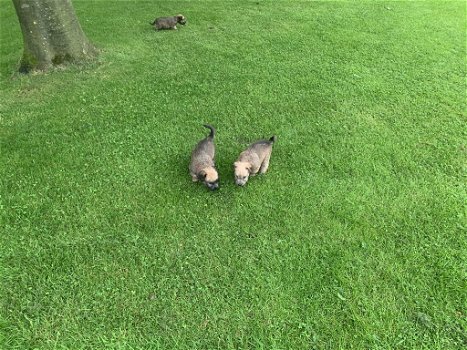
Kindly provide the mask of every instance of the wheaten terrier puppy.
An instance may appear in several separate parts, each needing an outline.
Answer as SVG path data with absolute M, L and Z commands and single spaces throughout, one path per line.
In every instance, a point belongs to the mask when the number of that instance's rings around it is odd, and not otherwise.
M 268 170 L 273 144 L 276 140 L 276 136 L 272 136 L 269 140 L 261 140 L 252 144 L 244 151 L 240 155 L 237 161 L 234 163 L 235 183 L 240 186 L 244 186 L 247 182 L 250 176 L 254 176 L 258 173 L 263 174 Z
M 175 16 L 169 17 L 161 17 L 157 18 L 151 23 L 149 24 L 153 25 L 155 30 L 169 29 L 173 29 L 175 30 L 177 29 L 176 25 L 179 24 L 185 25 L 186 23 L 186 19 L 187 18 L 180 14 Z
M 215 168 L 214 157 L 215 159 L 215 148 L 214 141 L 215 129 L 209 125 L 203 125 L 211 131 L 209 135 L 198 143 L 192 152 L 191 161 L 189 168 L 190 173 L 194 182 L 199 181 L 203 182 L 210 190 L 215 190 L 219 188 L 219 180 L 217 171 Z

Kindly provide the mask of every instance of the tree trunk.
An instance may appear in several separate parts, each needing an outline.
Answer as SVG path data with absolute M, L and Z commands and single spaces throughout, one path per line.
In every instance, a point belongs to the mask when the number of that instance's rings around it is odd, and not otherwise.
M 46 70 L 54 66 L 68 62 L 79 63 L 97 56 L 97 50 L 90 42 L 85 35 L 80 25 L 71 2 L 71 0 L 13 0 L 16 11 L 20 24 L 23 36 L 24 50 L 19 71 L 25 73 L 35 70 Z

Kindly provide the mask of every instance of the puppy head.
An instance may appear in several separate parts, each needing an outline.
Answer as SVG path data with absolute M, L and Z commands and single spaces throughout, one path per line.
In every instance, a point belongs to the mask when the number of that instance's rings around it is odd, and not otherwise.
M 201 171 L 198 175 L 198 179 L 204 183 L 210 190 L 217 190 L 219 187 L 219 181 L 217 172 L 215 168 L 211 167 L 210 168 L 206 168 Z
M 179 14 L 180 15 L 175 16 L 177 20 L 177 22 L 183 25 L 187 24 L 186 23 L 186 19 L 183 15 Z
M 251 167 L 250 163 L 238 161 L 234 163 L 235 170 L 234 168 L 235 179 L 235 183 L 240 186 L 244 186 L 248 180 L 250 174 L 251 168 Z

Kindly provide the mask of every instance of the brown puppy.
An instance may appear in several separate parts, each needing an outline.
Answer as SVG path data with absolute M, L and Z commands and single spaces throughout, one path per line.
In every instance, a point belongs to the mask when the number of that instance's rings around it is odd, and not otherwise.
M 240 186 L 244 186 L 248 180 L 249 176 L 253 176 L 258 173 L 263 174 L 267 171 L 271 155 L 273 142 L 274 143 L 277 137 L 273 136 L 268 140 L 261 140 L 252 144 L 244 151 L 240 155 L 238 159 L 234 164 L 235 170 L 235 183 Z
M 190 173 L 194 182 L 201 181 L 211 190 L 215 190 L 219 188 L 219 183 L 218 174 L 215 168 L 214 160 L 215 156 L 215 148 L 213 140 L 214 139 L 215 129 L 209 125 L 203 125 L 211 131 L 209 135 L 198 143 L 192 153 L 190 166 L 189 167 Z
M 183 15 L 179 14 L 180 15 L 169 17 L 161 17 L 157 18 L 151 23 L 150 24 L 154 26 L 155 30 L 168 29 L 177 29 L 176 25 L 179 23 L 183 25 L 187 24 L 186 23 L 186 19 Z

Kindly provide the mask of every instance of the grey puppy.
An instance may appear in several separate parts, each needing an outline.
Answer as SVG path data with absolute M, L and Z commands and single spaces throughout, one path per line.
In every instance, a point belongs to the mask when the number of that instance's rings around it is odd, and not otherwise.
M 151 23 L 150 24 L 154 26 L 155 30 L 170 29 L 177 29 L 176 25 L 179 24 L 185 25 L 186 23 L 186 17 L 180 14 L 177 14 L 179 15 L 168 17 L 161 17 L 157 18 Z
M 276 136 L 272 136 L 269 140 L 261 140 L 252 144 L 244 151 L 240 155 L 237 161 L 234 163 L 235 183 L 240 186 L 244 186 L 247 182 L 250 175 L 253 176 L 258 173 L 263 174 L 267 171 L 272 151 L 272 146 L 276 140 Z
M 210 125 L 205 125 L 211 131 L 209 135 L 198 143 L 192 152 L 189 169 L 193 182 L 201 181 L 211 190 L 215 190 L 219 188 L 219 180 L 217 171 L 215 168 L 214 160 L 215 156 L 215 148 L 214 141 L 215 129 Z

